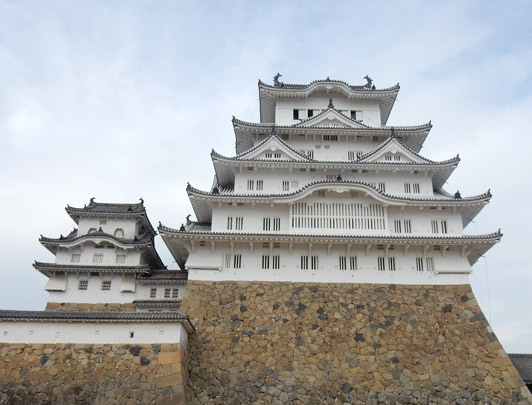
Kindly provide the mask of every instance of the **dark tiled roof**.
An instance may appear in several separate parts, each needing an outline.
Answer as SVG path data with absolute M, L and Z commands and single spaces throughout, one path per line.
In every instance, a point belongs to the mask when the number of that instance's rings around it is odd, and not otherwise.
M 176 299 L 152 299 L 134 300 L 133 303 L 134 304 L 141 307 L 176 307 L 180 306 L 182 300 L 183 299 L 180 298 Z
M 436 204 L 440 203 L 457 202 L 480 202 L 491 198 L 491 194 L 489 190 L 481 195 L 459 198 L 454 198 L 450 197 L 446 198 L 418 198 L 398 196 L 392 195 L 379 191 L 377 187 L 367 182 L 340 180 L 342 181 L 335 181 L 323 180 L 310 183 L 296 191 L 292 193 L 278 194 L 215 194 L 211 192 L 203 191 L 195 188 L 188 184 L 186 189 L 189 194 L 201 195 L 210 197 L 231 198 L 250 198 L 254 199 L 277 198 L 281 198 L 295 196 L 303 193 L 312 186 L 330 184 L 337 186 L 338 185 L 360 185 L 371 189 L 377 193 L 392 200 L 409 202 L 432 203 Z
M 353 91 L 377 92 L 387 92 L 397 90 L 400 88 L 399 83 L 395 86 L 389 88 L 379 89 L 375 89 L 368 87 L 365 85 L 351 85 L 343 81 L 333 80 L 328 78 L 324 80 L 315 80 L 308 84 L 294 84 L 282 83 L 278 86 L 270 85 L 263 82 L 259 79 L 259 87 L 263 87 L 267 88 L 284 90 L 282 89 L 293 90 L 303 90 L 311 87 L 316 84 L 324 84 L 329 83 L 341 85 L 345 86 Z
M 103 232 L 100 228 L 100 230 L 79 236 L 75 236 L 74 231 L 65 237 L 61 236 L 60 238 L 50 238 L 41 236 L 39 240 L 42 243 L 50 243 L 54 244 L 63 243 L 69 243 L 74 242 L 78 240 L 84 239 L 101 238 L 108 239 L 112 240 L 121 244 L 130 245 L 136 245 L 151 244 L 153 241 L 154 234 L 148 232 L 144 234 L 139 238 L 135 237 L 134 239 L 127 239 L 115 237 L 116 236 Z
M 144 202 L 141 198 L 139 203 L 130 204 L 114 203 L 105 203 L 95 202 L 93 197 L 90 202 L 82 208 L 77 208 L 69 206 L 69 205 L 65 208 L 68 213 L 87 213 L 110 214 L 137 214 L 146 212 L 144 205 Z
M 523 380 L 527 384 L 532 384 L 532 354 L 508 354 L 518 372 Z
M 145 273 L 150 271 L 150 267 L 146 265 L 129 266 L 123 265 L 110 265 L 100 266 L 90 265 L 68 264 L 46 263 L 36 261 L 33 265 L 34 268 L 41 271 L 54 271 L 77 272 L 91 272 L 95 271 L 100 272 L 123 272 Z
M 82 312 L 54 311 L 28 311 L 6 310 L 0 310 L 0 320 L 7 321 L 50 321 L 63 322 L 82 321 L 107 322 L 168 322 L 177 321 L 182 324 L 188 332 L 195 331 L 188 316 L 179 312 L 95 312 Z
M 184 271 L 174 270 L 157 270 L 150 274 L 150 275 L 138 277 L 137 279 L 139 283 L 144 284 L 151 284 L 164 283 L 168 284 L 172 283 L 176 284 L 182 284 L 187 282 L 188 276 L 188 272 Z

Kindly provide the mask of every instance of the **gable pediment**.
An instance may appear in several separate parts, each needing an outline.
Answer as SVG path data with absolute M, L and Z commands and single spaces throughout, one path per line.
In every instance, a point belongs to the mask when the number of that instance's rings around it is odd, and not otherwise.
M 407 148 L 394 138 L 390 138 L 383 144 L 382 144 L 374 150 L 368 153 L 359 160 L 366 163 L 374 162 L 395 163 L 426 163 L 430 161 L 415 153 Z
M 313 117 L 303 121 L 295 125 L 297 127 L 331 127 L 354 128 L 365 128 L 365 126 L 359 122 L 358 122 L 347 117 L 335 109 L 330 108 Z
M 249 151 L 243 154 L 238 156 L 238 159 L 255 160 L 273 160 L 296 161 L 307 161 L 308 159 L 292 149 L 278 138 L 275 136 L 271 136 L 261 144 Z

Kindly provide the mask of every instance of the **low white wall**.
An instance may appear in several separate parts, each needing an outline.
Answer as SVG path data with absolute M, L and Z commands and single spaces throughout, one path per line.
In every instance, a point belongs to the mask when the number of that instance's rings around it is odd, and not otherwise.
M 61 322 L 45 321 L 41 322 L 31 321 L 0 321 L 0 343 L 74 343 L 97 344 L 128 344 L 139 343 L 146 344 L 169 343 L 180 343 L 183 348 L 187 347 L 188 334 L 182 325 L 176 322 L 172 323 L 137 322 L 133 323 L 93 322 Z M 133 337 L 130 336 L 133 331 Z

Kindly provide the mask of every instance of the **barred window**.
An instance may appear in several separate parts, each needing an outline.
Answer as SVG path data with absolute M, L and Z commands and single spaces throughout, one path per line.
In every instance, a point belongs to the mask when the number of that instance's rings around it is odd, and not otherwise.
M 348 259 L 350 259 L 350 270 L 358 270 L 358 263 L 357 258 L 356 256 L 352 256 Z
M 170 288 L 166 288 L 164 291 L 164 298 L 170 298 L 171 293 L 171 289 Z
M 78 290 L 87 290 L 88 288 L 88 280 L 79 280 Z
M 94 254 L 93 259 L 93 263 L 102 263 L 103 261 L 103 254 Z
M 71 258 L 71 262 L 74 263 L 80 262 L 80 258 L 81 254 L 79 253 L 74 253 L 76 254 L 72 254 Z
M 125 263 L 126 257 L 126 255 L 117 255 L 116 258 L 116 262 L 117 264 L 121 264 Z
M 150 298 L 156 298 L 157 290 L 157 288 L 151 288 L 150 291 Z
M 422 272 L 424 271 L 424 267 L 423 258 L 421 257 L 417 257 L 416 260 L 416 269 L 418 272 Z
M 111 281 L 102 281 L 101 290 L 110 290 L 111 288 Z
M 172 298 L 178 298 L 178 290 L 179 289 L 176 288 L 172 289 Z
M 339 269 L 342 270 L 346 270 L 347 268 L 347 260 L 346 256 L 339 256 Z

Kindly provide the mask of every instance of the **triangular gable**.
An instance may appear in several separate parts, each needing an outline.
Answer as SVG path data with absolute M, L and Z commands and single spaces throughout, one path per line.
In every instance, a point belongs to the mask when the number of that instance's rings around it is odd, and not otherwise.
M 290 147 L 278 137 L 275 135 L 270 135 L 270 136 L 253 148 L 235 157 L 240 160 L 244 159 L 247 160 L 268 160 L 301 161 L 306 161 L 310 160 L 309 158 L 304 156 Z
M 433 161 L 425 158 L 411 150 L 405 146 L 395 138 L 389 138 L 375 149 L 362 156 L 359 160 L 359 162 L 376 162 L 399 163 L 436 163 Z
M 340 112 L 333 108 L 330 108 L 317 115 L 294 125 L 296 127 L 332 127 L 355 128 L 366 128 L 367 126 L 346 116 Z

